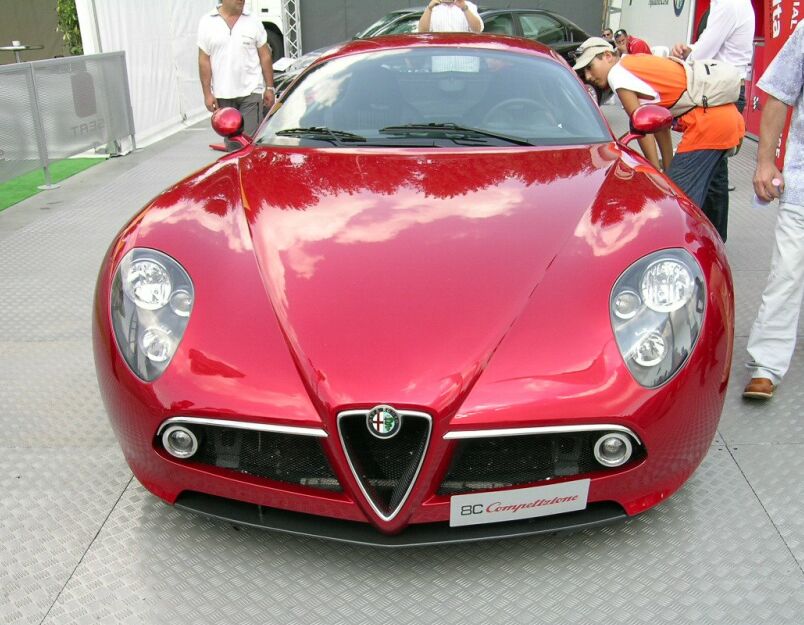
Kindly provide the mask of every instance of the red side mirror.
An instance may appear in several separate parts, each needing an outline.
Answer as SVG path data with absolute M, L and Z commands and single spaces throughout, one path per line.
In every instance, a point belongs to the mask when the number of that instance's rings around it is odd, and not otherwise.
M 653 104 L 647 104 L 639 107 L 634 111 L 630 118 L 630 132 L 620 138 L 620 143 L 627 144 L 637 138 L 666 129 L 670 128 L 673 120 L 673 116 L 669 110 L 661 106 Z
M 235 108 L 227 107 L 216 110 L 213 114 L 211 120 L 211 124 L 215 132 L 221 136 L 237 143 L 242 147 L 248 145 L 250 138 L 243 134 L 243 118 L 241 113 Z

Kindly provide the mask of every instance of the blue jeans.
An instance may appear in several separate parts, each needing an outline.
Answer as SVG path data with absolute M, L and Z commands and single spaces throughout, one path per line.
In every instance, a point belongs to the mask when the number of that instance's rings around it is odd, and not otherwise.
M 704 207 L 705 201 L 708 197 L 712 197 L 709 211 L 703 211 L 716 228 L 721 238 L 725 243 L 728 217 L 728 177 L 725 165 L 725 158 L 726 150 L 695 150 L 676 154 L 672 161 L 670 168 L 667 174 L 687 195 L 692 201 L 700 207 Z M 716 179 L 715 174 L 721 166 L 720 174 Z

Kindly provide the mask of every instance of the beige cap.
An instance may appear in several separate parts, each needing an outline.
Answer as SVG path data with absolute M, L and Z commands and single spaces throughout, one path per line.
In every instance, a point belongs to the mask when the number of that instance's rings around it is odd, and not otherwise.
M 599 54 L 603 52 L 608 51 L 613 53 L 614 49 L 612 45 L 604 39 L 600 37 L 590 37 L 579 46 L 575 53 L 576 61 L 572 69 L 581 70 L 591 63 L 594 58 Z

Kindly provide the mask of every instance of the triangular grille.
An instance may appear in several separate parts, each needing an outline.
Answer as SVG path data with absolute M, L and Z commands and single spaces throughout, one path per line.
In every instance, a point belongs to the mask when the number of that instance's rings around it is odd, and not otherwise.
M 431 429 L 431 417 L 424 413 L 400 410 L 402 425 L 397 434 L 390 438 L 380 439 L 371 434 L 367 424 L 367 411 L 349 411 L 339 414 L 338 428 L 345 453 L 353 472 L 368 502 L 379 516 L 388 521 L 397 514 L 406 500 L 419 473 L 429 441 Z

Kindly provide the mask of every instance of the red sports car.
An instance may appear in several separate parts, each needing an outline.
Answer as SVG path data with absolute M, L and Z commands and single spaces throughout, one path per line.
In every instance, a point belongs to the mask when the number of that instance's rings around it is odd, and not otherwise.
M 693 473 L 711 445 L 723 404 L 733 343 L 733 290 L 723 245 L 704 215 L 665 177 L 617 139 L 571 69 L 552 50 L 524 39 L 454 34 L 397 36 L 349 43 L 316 61 L 293 83 L 253 139 L 241 136 L 239 112 L 225 108 L 213 117 L 214 128 L 242 147 L 170 188 L 141 211 L 114 240 L 100 270 L 94 313 L 95 357 L 102 395 L 126 459 L 141 484 L 170 504 L 243 524 L 361 543 L 392 546 L 471 540 L 584 527 L 635 515 L 667 499 Z M 632 118 L 632 134 L 654 131 L 670 123 L 666 110 L 643 106 Z

